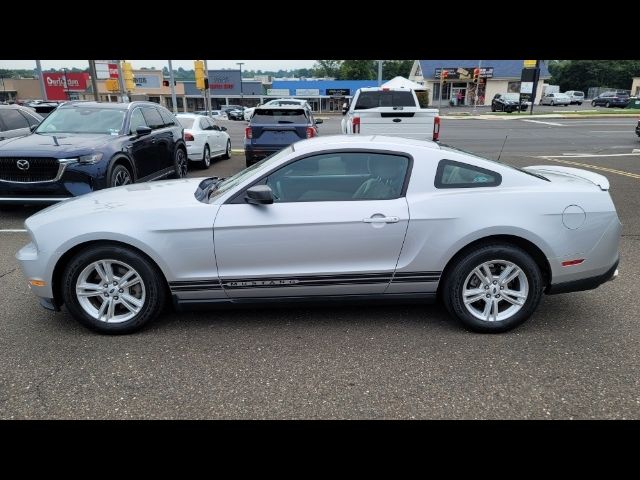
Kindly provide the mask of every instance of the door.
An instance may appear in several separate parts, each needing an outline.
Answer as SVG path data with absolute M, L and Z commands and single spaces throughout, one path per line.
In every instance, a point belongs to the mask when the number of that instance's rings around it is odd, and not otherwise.
M 172 167 L 174 162 L 173 153 L 173 148 L 174 140 L 171 125 L 166 125 L 165 121 L 162 117 L 158 108 L 154 107 L 143 107 L 143 113 L 148 124 L 153 130 L 152 134 L 155 145 L 155 149 L 157 160 L 154 166 L 154 172 L 159 172 L 165 169 Z
M 215 254 L 220 278 L 226 292 L 231 298 L 371 294 L 382 294 L 388 285 L 395 268 L 408 226 L 408 206 L 405 198 L 406 182 L 411 160 L 404 156 L 370 152 L 334 152 L 302 158 L 279 168 L 257 182 L 269 186 L 273 191 L 274 203 L 267 205 L 246 204 L 242 191 L 233 201 L 222 206 L 215 220 L 214 231 Z
M 205 123 L 205 127 L 207 134 L 208 142 L 211 148 L 212 153 L 216 154 L 221 152 L 222 148 L 221 143 L 221 135 L 219 129 L 215 125 L 212 119 L 207 117 L 203 117 Z
M 151 175 L 154 171 L 157 161 L 157 144 L 154 142 L 153 133 L 142 136 L 137 136 L 136 129 L 141 126 L 148 126 L 140 108 L 136 108 L 131 112 L 130 127 L 129 129 L 132 136 L 130 151 L 137 171 L 138 180 Z

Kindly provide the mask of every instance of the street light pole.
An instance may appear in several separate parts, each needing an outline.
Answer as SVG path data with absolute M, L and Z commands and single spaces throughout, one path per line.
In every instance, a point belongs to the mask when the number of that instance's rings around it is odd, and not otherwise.
M 70 98 L 68 86 L 67 69 L 65 68 L 63 68 L 65 88 L 65 92 L 66 94 L 67 100 L 70 100 Z
M 48 101 L 45 85 L 43 77 L 41 65 L 40 60 L 36 60 L 36 68 L 40 86 L 42 98 L 45 102 Z
M 240 73 L 240 86 L 241 100 L 243 99 L 243 95 L 242 76 L 242 65 L 246 62 L 237 62 L 235 63 L 239 65 Z M 242 101 L 241 102 L 242 104 Z
M 478 75 L 475 91 L 473 112 L 474 116 L 477 112 L 477 105 L 480 87 L 481 70 L 482 60 L 478 60 Z
M 175 83 L 173 71 L 172 66 L 172 61 L 168 60 L 169 71 L 170 77 L 170 83 L 171 93 L 172 99 L 173 113 L 176 114 L 178 113 L 177 106 L 176 94 L 175 89 Z
M 378 60 L 378 86 L 381 86 L 382 84 L 382 60 Z
M 208 87 L 209 77 L 209 72 L 208 67 L 207 60 L 204 60 L 205 78 L 208 80 L 205 84 L 207 87 L 205 91 L 205 102 L 206 106 L 207 116 L 211 116 L 212 105 L 211 104 L 211 98 L 210 87 Z

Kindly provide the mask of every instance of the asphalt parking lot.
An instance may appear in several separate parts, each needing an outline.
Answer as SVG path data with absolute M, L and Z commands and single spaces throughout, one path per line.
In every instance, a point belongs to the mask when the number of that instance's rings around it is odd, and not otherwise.
M 640 306 L 640 152 L 640 142 L 634 131 L 635 118 L 537 119 L 512 120 L 443 119 L 441 142 L 519 166 L 550 163 L 590 169 L 607 176 L 611 183 L 611 193 L 623 225 L 620 277 L 592 291 L 544 297 L 537 312 L 523 326 L 502 335 L 481 335 L 464 331 L 440 306 L 402 305 L 379 307 L 259 308 L 178 314 L 168 311 L 157 322 L 138 334 L 113 337 L 97 335 L 78 325 L 65 310 L 55 313 L 42 309 L 29 291 L 13 255 L 28 239 L 21 230 L 24 219 L 38 208 L 0 208 L 0 342 L 0 419 L 90 418 L 101 419 L 147 418 L 250 418 L 499 419 L 640 419 Z M 244 155 L 235 151 L 230 160 L 215 161 L 207 171 L 193 169 L 188 176 L 228 176 L 244 168 Z M 241 149 L 245 122 L 226 121 L 234 149 Z M 319 128 L 322 135 L 338 133 L 340 116 L 318 116 L 326 120 Z

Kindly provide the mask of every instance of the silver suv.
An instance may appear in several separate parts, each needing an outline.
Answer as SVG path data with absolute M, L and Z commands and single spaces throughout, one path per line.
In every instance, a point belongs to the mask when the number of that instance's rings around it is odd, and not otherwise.
M 0 105 L 0 140 L 31 134 L 31 127 L 37 126 L 44 118 L 31 109 L 14 104 L 12 105 Z
M 566 91 L 565 94 L 570 97 L 570 104 L 576 104 L 581 105 L 584 100 L 585 96 L 584 92 L 580 91 Z

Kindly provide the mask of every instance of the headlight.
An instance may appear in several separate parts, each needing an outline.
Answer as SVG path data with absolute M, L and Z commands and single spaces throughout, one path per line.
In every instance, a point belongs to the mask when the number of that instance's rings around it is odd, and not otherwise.
M 91 154 L 85 155 L 75 158 L 67 158 L 59 159 L 59 163 L 71 163 L 90 164 L 94 164 L 101 160 L 104 154 L 101 153 L 95 153 Z

